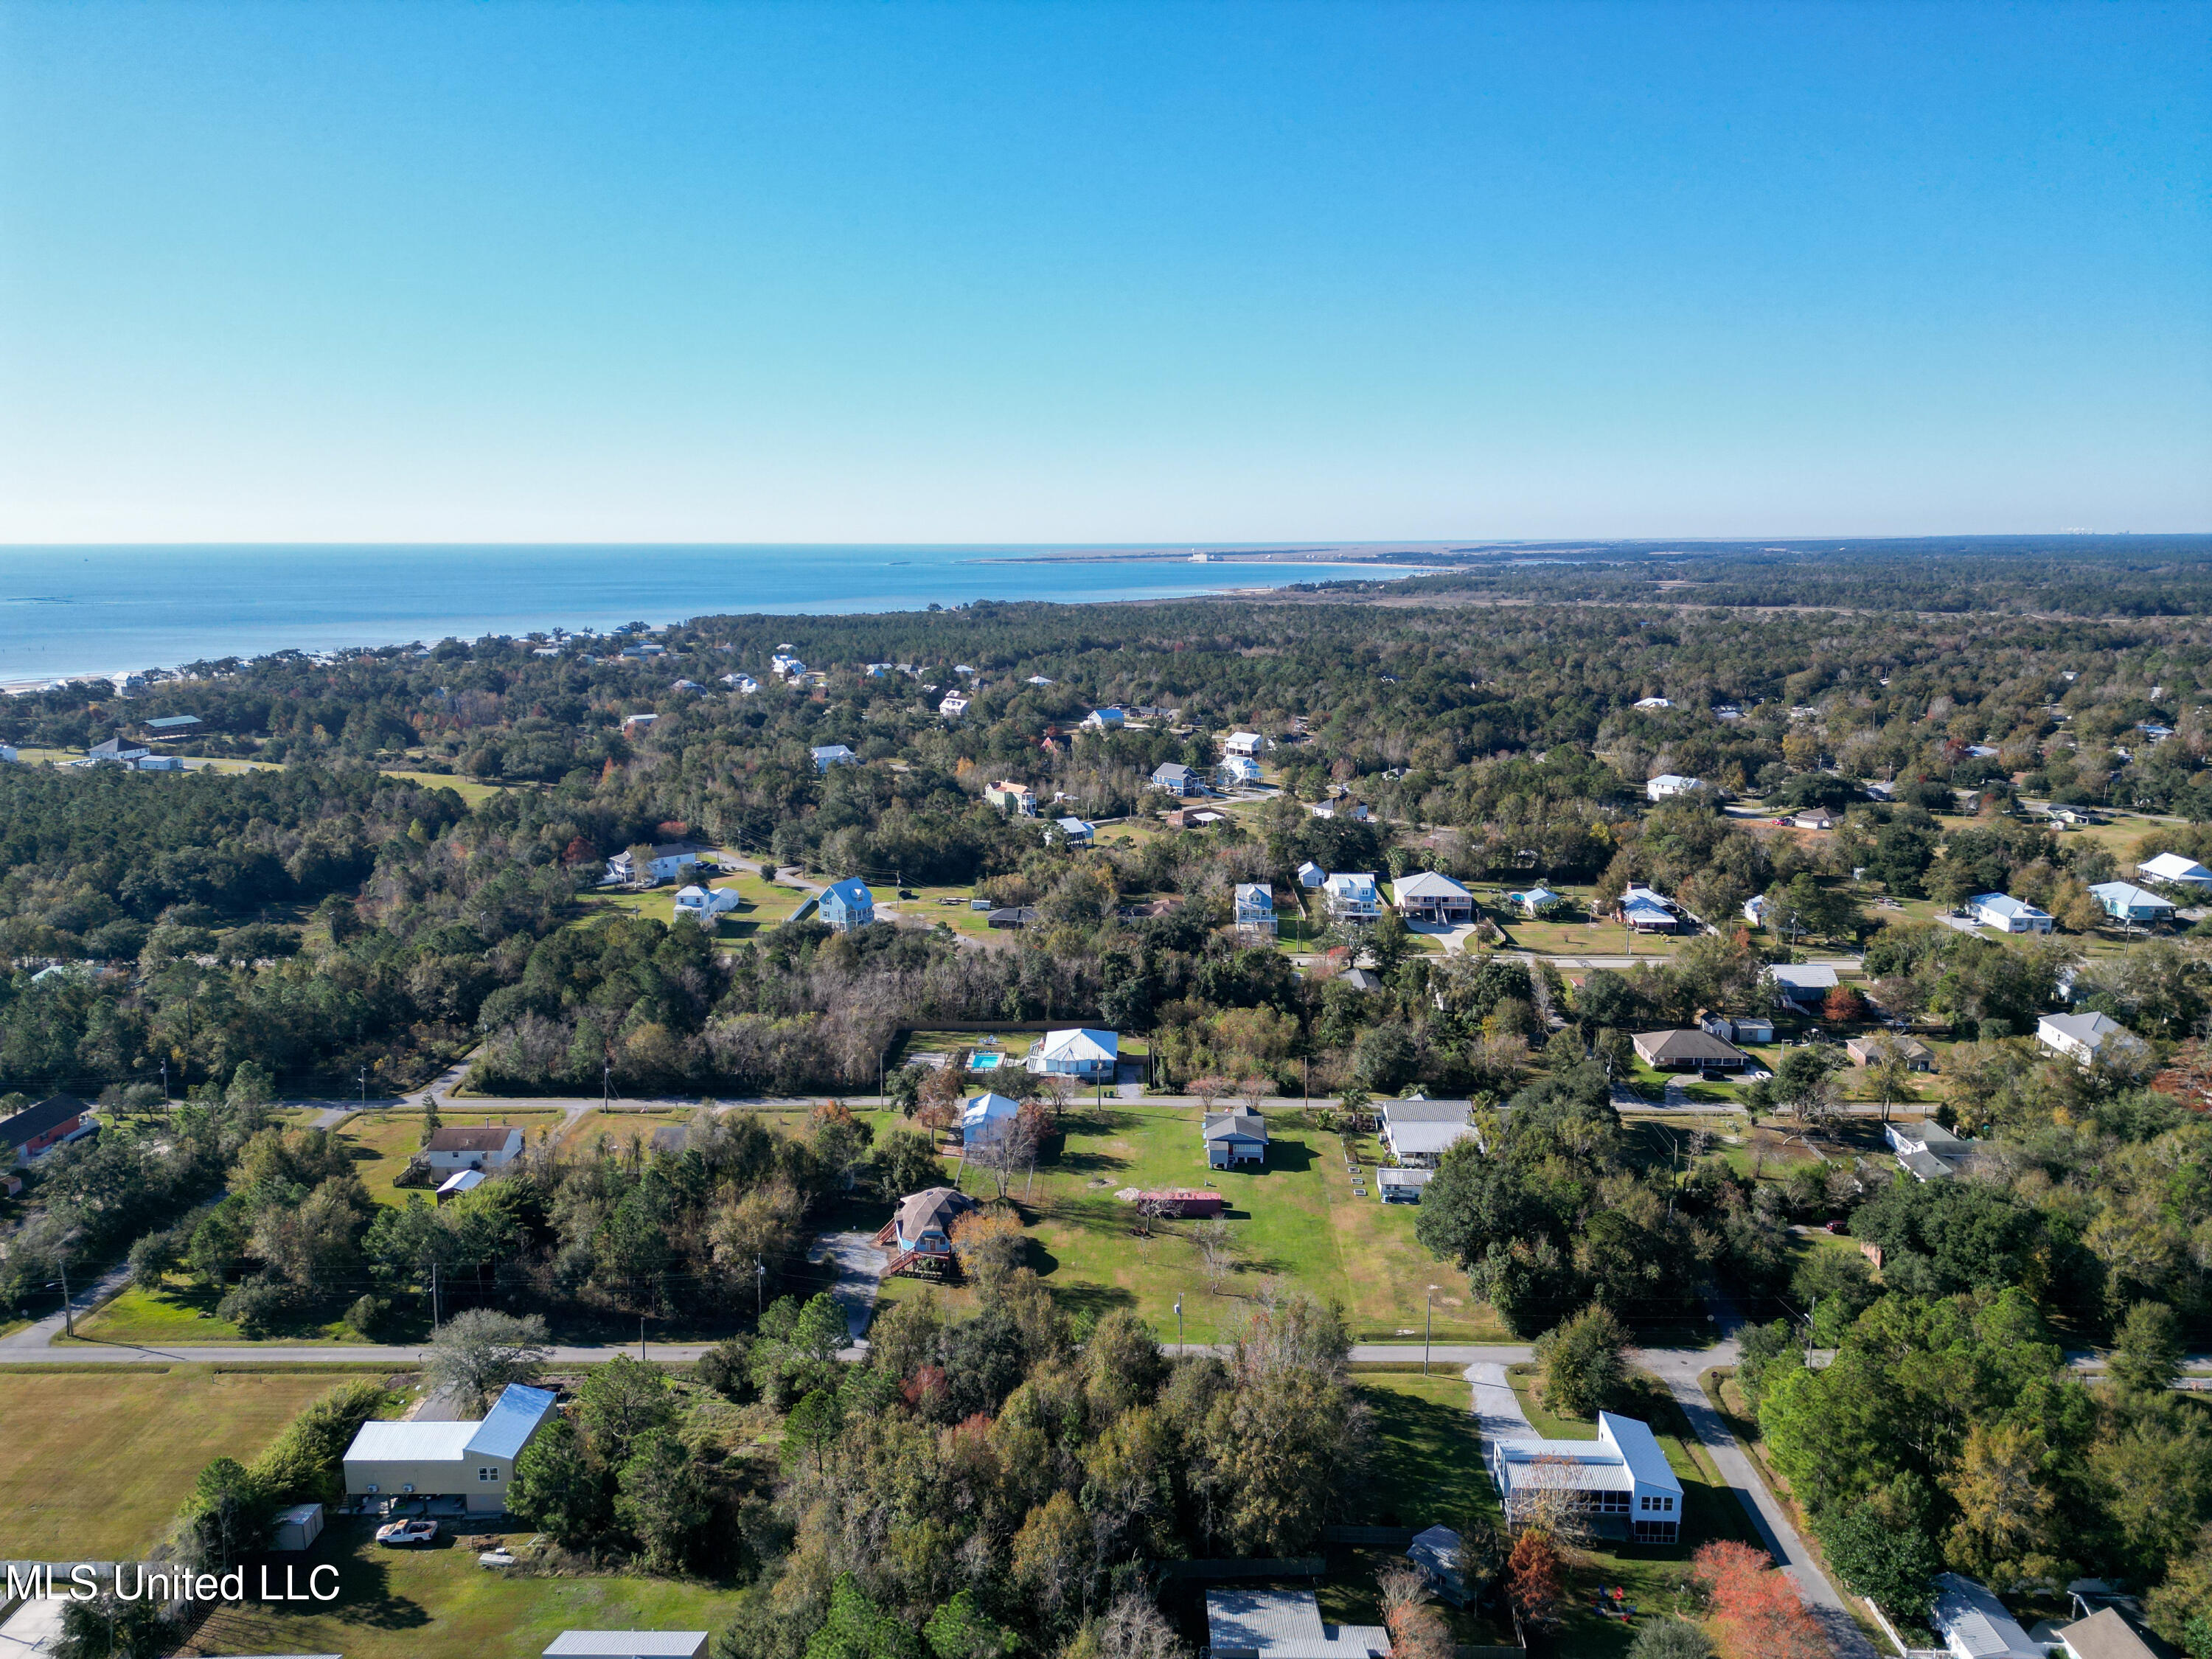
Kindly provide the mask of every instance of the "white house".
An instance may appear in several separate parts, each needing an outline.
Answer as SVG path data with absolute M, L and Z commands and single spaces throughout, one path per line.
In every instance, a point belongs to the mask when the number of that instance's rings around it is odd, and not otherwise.
M 1377 1103 L 1382 1121 L 1381 1139 L 1401 1167 L 1434 1169 L 1445 1151 L 1461 1140 L 1474 1138 L 1469 1107 L 1466 1102 L 1414 1100 L 1390 1100 Z
M 2045 1047 L 2087 1066 L 2101 1054 L 2142 1051 L 2142 1041 L 2119 1022 L 2101 1012 L 2045 1014 L 2038 1020 L 2037 1041 Z
M 1700 1029 L 1726 1042 L 1740 1045 L 1771 1043 L 1775 1036 L 1772 1019 L 1762 1015 L 1716 1015 L 1707 1014 L 1698 1020 Z
M 1744 918 L 1754 927 L 1764 926 L 1768 902 L 1764 896 L 1755 895 L 1745 901 L 1741 908 Z
M 685 842 L 656 844 L 649 849 L 645 878 L 656 882 L 687 875 L 699 861 L 697 849 Z M 608 859 L 606 866 L 608 878 L 626 883 L 638 878 L 630 853 L 626 850 Z
M 542 1651 L 541 1659 L 706 1659 L 710 1633 L 705 1631 L 612 1631 L 583 1630 L 564 1632 Z
M 1341 817 L 1354 822 L 1369 822 L 1371 817 L 1370 810 L 1366 803 L 1350 797 L 1327 799 L 1310 806 L 1310 815 L 1320 818 L 1333 819 Z
M 752 676 L 741 672 L 732 672 L 720 677 L 720 683 L 733 689 L 743 695 L 754 695 L 759 690 L 759 684 Z
M 1455 879 L 1435 872 L 1425 872 L 1398 879 L 1393 884 L 1393 904 L 1407 918 L 1443 924 L 1464 923 L 1474 920 L 1475 903 L 1471 891 Z
M 1676 1542 L 1682 1517 L 1683 1491 L 1648 1426 L 1641 1421 L 1601 1412 L 1596 1441 L 1503 1438 L 1489 1442 L 1489 1462 L 1509 1525 L 1519 1525 L 1537 1492 L 1563 1489 L 1576 1493 L 1594 1533 L 1665 1545 Z
M 2170 921 L 2177 907 L 2154 892 L 2126 882 L 2115 881 L 2094 884 L 2087 890 L 2111 917 L 2130 923 L 2147 923 Z
M 1559 907 L 1563 902 L 1562 896 L 1539 884 L 1529 890 L 1509 893 L 1506 897 L 1526 916 L 1532 918 L 1540 916 Z
M 690 884 L 678 890 L 674 899 L 673 914 L 677 919 L 688 919 L 702 926 L 713 927 L 720 916 L 735 911 L 740 904 L 740 896 L 734 888 L 714 889 Z
M 1315 1591 L 1309 1589 L 1209 1588 L 1205 1595 L 1211 1659 L 1385 1659 L 1391 1650 L 1390 1633 L 1383 1627 L 1334 1625 L 1323 1622 Z
M 2170 851 L 2141 862 L 2136 866 L 2139 874 L 2152 880 L 2212 889 L 2212 872 L 2202 864 Z
M 1322 885 L 1325 903 L 1331 919 L 1339 922 L 1366 923 L 1374 921 L 1381 914 L 1381 904 L 1375 875 L 1363 872 L 1338 872 L 1328 875 Z
M 1026 1057 L 1025 1068 L 1034 1074 L 1070 1075 L 1085 1080 L 1113 1082 L 1118 1061 L 1118 1033 L 1091 1028 L 1073 1028 L 1048 1032 Z
M 811 751 L 811 757 L 819 772 L 825 774 L 834 766 L 858 764 L 858 757 L 848 745 L 841 744 L 812 746 Z
M 1263 752 L 1268 742 L 1261 734 L 1240 731 L 1229 735 L 1224 741 L 1224 754 L 1234 757 L 1255 757 Z
M 1943 1638 L 1947 1650 L 1957 1659 L 2045 1659 L 2046 1647 L 2032 1640 L 1994 1594 L 1981 1584 L 1956 1573 L 1938 1573 L 1932 1582 L 1938 1593 L 1929 1614 L 1929 1627 Z
M 794 680 L 803 676 L 807 669 L 804 661 L 790 653 L 790 647 L 787 647 L 781 649 L 770 658 L 771 672 L 785 680 Z
M 1299 885 L 1309 891 L 1322 887 L 1328 880 L 1328 872 L 1314 861 L 1308 860 L 1299 866 L 1296 873 Z
M 373 1421 L 364 1423 L 343 1457 L 346 1491 L 350 1498 L 459 1498 L 469 1513 L 495 1513 L 504 1510 L 516 1459 L 539 1428 L 556 1412 L 556 1396 L 551 1391 L 509 1383 L 484 1419 L 452 1422 Z
M 1225 758 L 1217 768 L 1217 775 L 1224 785 L 1237 786 L 1256 785 L 1261 781 L 1261 770 L 1257 762 L 1248 757 L 1233 755 Z
M 969 1098 L 963 1105 L 962 1123 L 963 1146 L 973 1146 L 996 1139 L 1009 1131 L 1019 1112 L 1019 1103 L 1002 1095 L 988 1091 Z
M 1670 699 L 1664 696 L 1653 696 L 1642 698 L 1636 701 L 1632 707 L 1641 709 L 1661 709 L 1670 708 L 1674 706 Z
M 1646 787 L 1647 799 L 1653 803 L 1695 792 L 1706 787 L 1700 779 L 1668 773 L 1648 780 Z
M 1274 936 L 1279 929 L 1272 888 L 1262 883 L 1240 883 L 1234 889 L 1234 925 L 1239 932 Z
M 502 1124 L 443 1127 L 435 1132 L 420 1155 L 433 1171 L 450 1172 L 465 1170 L 492 1170 L 505 1166 L 521 1152 L 525 1139 L 520 1127 Z
M 1684 921 L 1671 900 L 1650 887 L 1632 884 L 1625 889 L 1618 902 L 1617 913 L 1620 921 L 1637 932 L 1672 933 L 1684 926 Z
M 2004 894 L 1984 893 L 1968 900 L 1968 910 L 1978 923 L 1998 932 L 2014 934 L 2051 932 L 2053 918 L 2033 905 Z
M 963 716 L 970 705 L 970 700 L 965 694 L 956 692 L 944 698 L 939 707 L 939 714 L 946 720 L 956 720 Z
M 1922 1182 L 1954 1176 L 1978 1148 L 1971 1139 L 1960 1137 L 1931 1119 L 1921 1124 L 1890 1123 L 1885 1127 L 1885 1135 L 1901 1167 Z
M 1078 817 L 1065 817 L 1054 820 L 1054 829 L 1068 846 L 1089 846 L 1095 837 L 1096 829 L 1093 824 Z

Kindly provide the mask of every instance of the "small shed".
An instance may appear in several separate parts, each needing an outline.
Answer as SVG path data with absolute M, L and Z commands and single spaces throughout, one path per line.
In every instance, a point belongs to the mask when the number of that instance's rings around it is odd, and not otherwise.
M 299 1551 L 307 1549 L 324 1529 L 325 1507 L 318 1502 L 297 1505 L 282 1511 L 274 1519 L 271 1548 L 277 1551 Z
M 710 1634 L 704 1631 L 565 1631 L 542 1651 L 542 1659 L 705 1659 Z
M 488 1177 L 481 1170 L 471 1169 L 457 1171 L 447 1178 L 435 1190 L 434 1196 L 435 1203 L 441 1204 L 464 1194 L 484 1182 Z
M 1462 1568 L 1462 1540 L 1459 1534 L 1449 1528 L 1437 1524 L 1417 1534 L 1407 1547 L 1407 1555 L 1439 1599 L 1454 1607 L 1463 1607 L 1468 1600 Z

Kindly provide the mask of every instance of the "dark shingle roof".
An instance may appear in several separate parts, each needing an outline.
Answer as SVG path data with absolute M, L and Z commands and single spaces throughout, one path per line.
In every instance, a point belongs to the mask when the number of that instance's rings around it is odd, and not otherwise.
M 0 1146 L 19 1148 L 42 1134 L 86 1113 L 89 1109 L 83 1101 L 70 1095 L 58 1095 L 35 1103 L 0 1123 Z
M 507 1125 L 483 1126 L 461 1126 L 441 1128 L 434 1133 L 425 1150 L 443 1152 L 483 1152 L 503 1150 L 514 1129 Z

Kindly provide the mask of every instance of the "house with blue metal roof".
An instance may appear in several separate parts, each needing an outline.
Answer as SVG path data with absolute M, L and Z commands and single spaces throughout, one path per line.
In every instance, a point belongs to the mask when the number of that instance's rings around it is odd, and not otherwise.
M 517 1457 L 556 1409 L 556 1396 L 550 1390 L 510 1383 L 483 1419 L 447 1422 L 364 1422 L 343 1458 L 348 1498 L 366 1507 L 411 1507 L 420 1499 L 426 1511 L 435 1499 L 442 1509 L 493 1514 L 505 1510 Z
M 833 883 L 823 890 L 818 901 L 819 920 L 836 932 L 851 933 L 871 924 L 874 921 L 872 896 L 866 884 L 857 878 L 847 878 Z

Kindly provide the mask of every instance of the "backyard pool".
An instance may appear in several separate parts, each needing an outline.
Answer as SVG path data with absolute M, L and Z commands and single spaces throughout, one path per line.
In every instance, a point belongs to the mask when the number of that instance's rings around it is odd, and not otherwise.
M 993 1071 L 1000 1067 L 1006 1056 L 999 1052 L 977 1054 L 969 1061 L 969 1070 L 982 1072 Z

